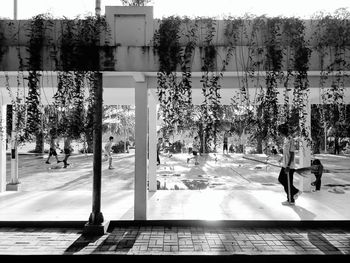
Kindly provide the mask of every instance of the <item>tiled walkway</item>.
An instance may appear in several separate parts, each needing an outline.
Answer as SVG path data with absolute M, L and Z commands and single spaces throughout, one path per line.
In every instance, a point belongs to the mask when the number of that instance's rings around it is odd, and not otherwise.
M 249 227 L 187 226 L 135 226 L 118 227 L 109 227 L 108 233 L 99 237 L 82 236 L 81 229 L 75 228 L 16 228 L 4 227 L 0 228 L 0 255 L 83 255 L 100 254 L 123 255 L 311 255 L 350 255 L 350 229 L 339 227 L 322 228 L 288 227 L 279 228 L 275 227 Z

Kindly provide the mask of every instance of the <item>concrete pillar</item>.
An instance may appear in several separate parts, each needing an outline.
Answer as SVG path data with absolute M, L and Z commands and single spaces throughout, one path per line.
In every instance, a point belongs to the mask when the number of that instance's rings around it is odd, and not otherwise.
M 157 180 L 156 173 L 157 165 L 156 161 L 157 155 L 157 100 L 158 102 L 156 95 L 157 97 L 155 90 L 149 90 L 149 102 L 148 106 L 149 112 L 149 123 L 148 127 L 149 135 L 149 164 L 148 177 L 149 191 L 153 191 L 153 192 L 157 190 Z
M 6 187 L 6 104 L 3 104 L 1 98 L 0 99 L 0 193 L 5 191 Z
M 14 0 L 14 20 L 17 20 L 17 16 L 18 10 L 17 5 L 18 7 L 17 2 L 17 0 Z
M 308 145 L 306 140 L 305 139 L 301 139 L 300 141 L 299 148 L 299 167 L 302 168 L 306 167 L 310 167 L 311 157 L 311 145 Z M 305 122 L 306 120 L 305 126 L 310 137 L 311 140 L 311 104 L 309 100 L 306 105 L 306 116 Z
M 143 74 L 138 76 L 139 77 L 135 77 L 136 82 L 135 83 L 135 179 L 134 202 L 134 220 L 147 220 L 147 171 L 148 173 L 147 164 L 147 154 L 148 150 L 147 145 L 148 123 L 148 101 L 147 82 L 145 82 Z
M 6 190 L 9 191 L 16 191 L 20 190 L 20 183 L 18 179 L 18 154 L 16 132 L 16 127 L 17 123 L 16 122 L 17 118 L 17 114 L 16 110 L 12 104 L 12 121 L 11 142 L 11 178 L 10 182 L 6 186 Z
M 305 139 L 301 139 L 299 143 L 299 168 L 306 168 L 311 166 L 311 145 L 308 145 L 306 140 Z M 309 171 L 301 175 L 299 189 L 303 191 L 307 192 L 311 191 L 311 172 Z M 306 104 L 306 113 L 305 126 L 309 135 L 311 140 L 311 104 L 310 99 L 309 99 Z
M 96 16 L 100 16 L 101 12 L 101 0 L 96 0 L 95 3 L 95 14 Z
M 90 215 L 88 223 L 85 226 L 83 232 L 86 235 L 102 235 L 106 233 L 110 221 L 105 221 L 103 215 L 101 211 L 101 179 L 102 173 L 101 169 L 102 163 L 102 120 L 103 94 L 102 73 L 95 73 L 95 80 L 94 84 L 95 96 L 95 104 L 94 121 L 93 144 L 93 181 L 92 204 L 92 211 Z

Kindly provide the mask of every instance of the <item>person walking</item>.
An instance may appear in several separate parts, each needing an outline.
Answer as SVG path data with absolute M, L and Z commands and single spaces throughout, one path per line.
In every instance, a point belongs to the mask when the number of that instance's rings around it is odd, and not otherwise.
M 223 154 L 225 154 L 225 150 L 227 155 L 228 153 L 228 132 L 226 131 L 224 132 L 223 143 Z
M 281 161 L 282 161 L 282 167 L 279 175 L 278 180 L 282 185 L 287 196 L 287 200 L 281 203 L 284 205 L 295 205 L 295 201 L 299 196 L 302 192 L 296 188 L 293 184 L 293 177 L 295 170 L 295 142 L 287 124 L 282 124 L 278 127 L 278 131 L 281 136 L 283 136 L 284 141 L 283 142 L 283 153 Z
M 51 136 L 50 143 L 49 155 L 46 161 L 46 164 L 50 164 L 49 159 L 50 161 L 51 156 L 54 156 L 56 159 L 57 163 L 63 162 L 62 161 L 58 159 L 58 157 L 56 149 L 57 147 L 58 149 L 59 145 L 56 140 L 53 136 Z
M 194 158 L 195 160 L 195 165 L 198 165 L 199 164 L 198 159 L 198 154 L 200 147 L 200 143 L 199 138 L 200 137 L 196 136 L 195 135 L 192 147 L 192 151 L 193 157 L 187 158 L 187 162 L 188 164 L 190 160 Z
M 311 171 L 315 176 L 316 180 L 310 184 L 313 186 L 315 186 L 315 191 L 320 191 L 321 187 L 321 179 L 323 172 L 323 165 L 322 165 L 320 160 L 318 159 L 314 159 L 312 163 L 311 170 Z
M 109 163 L 108 169 L 115 169 L 112 166 L 112 146 L 114 138 L 113 136 L 110 136 L 108 141 L 105 145 L 104 150 L 105 148 L 105 153 L 108 159 Z
M 65 166 L 62 168 L 67 168 L 68 165 L 70 165 L 67 161 L 71 154 L 73 150 L 73 148 L 71 146 L 71 139 L 68 137 L 66 137 L 64 141 L 64 152 L 65 156 L 63 161 L 64 165 Z
M 160 165 L 160 152 L 162 144 L 162 138 L 158 138 L 157 147 L 157 165 Z

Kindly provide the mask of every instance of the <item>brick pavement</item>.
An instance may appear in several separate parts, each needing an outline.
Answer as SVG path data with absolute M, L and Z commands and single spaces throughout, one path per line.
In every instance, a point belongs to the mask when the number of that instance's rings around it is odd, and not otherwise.
M 110 227 L 107 234 L 99 237 L 83 236 L 81 228 L 25 227 L 0 227 L 0 255 L 136 255 L 270 255 L 350 255 L 350 229 L 338 227 L 305 228 L 293 227 L 247 227 L 205 226 L 139 226 L 120 226 Z

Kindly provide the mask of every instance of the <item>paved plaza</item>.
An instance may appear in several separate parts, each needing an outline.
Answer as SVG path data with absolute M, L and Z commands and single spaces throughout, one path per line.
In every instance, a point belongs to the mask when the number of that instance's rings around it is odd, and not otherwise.
M 19 170 L 21 190 L 17 192 L 9 191 L 0 194 L 0 257 L 12 260 L 17 259 L 22 260 L 21 255 L 30 255 L 37 260 L 54 260 L 43 256 L 65 256 L 68 261 L 86 257 L 103 256 L 105 260 L 113 261 L 119 256 L 124 263 L 132 259 L 152 257 L 152 261 L 160 260 L 193 262 L 193 258 L 228 261 L 236 259 L 240 261 L 256 261 L 266 257 L 269 262 L 280 260 L 301 261 L 309 261 L 309 256 L 326 258 L 337 257 L 337 261 L 345 261 L 350 253 L 350 234 L 349 225 L 350 217 L 348 156 L 317 155 L 326 166 L 321 192 L 304 192 L 294 208 L 280 205 L 285 198 L 282 187 L 277 182 L 279 168 L 265 163 L 267 157 L 263 155 L 216 154 L 202 157 L 198 166 L 186 162 L 187 154 L 161 155 L 162 162 L 156 171 L 161 190 L 148 194 L 148 222 L 140 223 L 133 221 L 134 153 L 114 155 L 115 170 L 108 170 L 105 161 L 102 168 L 102 211 L 106 220 L 111 220 L 107 234 L 99 237 L 82 236 L 82 230 L 91 211 L 92 155 L 75 155 L 70 159 L 71 167 L 65 170 L 58 164 L 44 165 L 45 156 L 21 155 Z M 277 159 L 267 159 L 271 164 L 278 164 Z M 297 175 L 295 179 L 297 186 L 300 179 Z M 253 161 L 246 158 L 253 158 L 258 161 Z
M 110 226 L 106 235 L 96 237 L 82 236 L 81 228 L 29 227 L 20 228 L 6 227 L 0 227 L 0 259 L 13 255 L 18 255 L 10 260 L 24 260 L 18 256 L 28 255 L 44 262 L 45 258 L 39 257 L 44 255 L 59 256 L 67 256 L 62 258 L 58 257 L 49 259 L 71 261 L 84 259 L 84 256 L 105 256 L 112 261 L 119 257 L 125 262 L 129 262 L 138 259 L 137 256 L 150 257 L 153 261 L 160 262 L 164 260 L 174 262 L 195 260 L 222 261 L 228 262 L 233 260 L 244 261 L 268 260 L 270 262 L 277 262 L 277 259 L 290 262 L 306 262 L 312 260 L 335 260 L 345 262 L 350 254 L 350 227 L 344 227 L 272 227 L 263 227 L 215 226 L 199 224 L 195 226 L 178 226 L 173 222 L 164 222 L 163 225 L 141 225 L 133 224 L 129 226 Z

